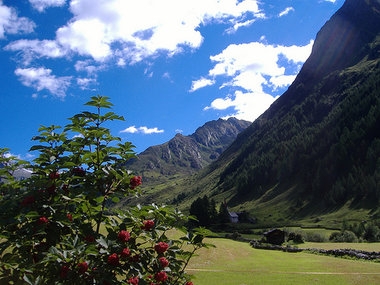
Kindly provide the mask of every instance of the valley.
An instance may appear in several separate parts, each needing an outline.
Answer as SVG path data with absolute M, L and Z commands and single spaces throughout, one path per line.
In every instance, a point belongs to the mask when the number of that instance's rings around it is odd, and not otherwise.
M 380 24 L 380 4 L 376 1 L 360 1 L 348 0 L 321 29 L 317 35 L 311 55 L 288 90 L 277 100 L 261 116 L 239 133 L 236 137 L 214 161 L 210 161 L 196 170 L 187 167 L 187 171 L 171 162 L 174 167 L 171 172 L 142 172 L 147 184 L 142 189 L 143 197 L 125 203 L 163 203 L 172 205 L 186 212 L 197 198 L 205 196 L 215 200 L 217 205 L 226 202 L 230 210 L 236 212 L 246 212 L 258 222 L 253 227 L 268 227 L 297 225 L 340 228 L 344 220 L 354 224 L 363 221 L 379 222 L 380 184 Z M 157 159 L 157 153 L 150 161 Z M 137 173 L 142 167 L 135 169 Z

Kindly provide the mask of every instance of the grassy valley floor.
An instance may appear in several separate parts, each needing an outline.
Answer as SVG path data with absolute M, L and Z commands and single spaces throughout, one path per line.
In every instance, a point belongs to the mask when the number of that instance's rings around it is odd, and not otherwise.
M 199 285 L 221 284 L 226 285 L 242 285 L 279 284 L 283 285 L 312 284 L 326 284 L 330 285 L 355 284 L 380 284 L 380 263 L 374 262 L 348 259 L 319 255 L 304 252 L 296 253 L 288 253 L 277 251 L 253 249 L 249 244 L 225 239 L 213 239 L 206 241 L 214 244 L 217 248 L 203 249 L 199 251 L 199 255 L 191 260 L 187 271 L 194 276 L 194 284 Z M 380 251 L 380 244 L 358 244 L 306 243 L 301 247 L 314 248 L 353 248 L 376 251 Z

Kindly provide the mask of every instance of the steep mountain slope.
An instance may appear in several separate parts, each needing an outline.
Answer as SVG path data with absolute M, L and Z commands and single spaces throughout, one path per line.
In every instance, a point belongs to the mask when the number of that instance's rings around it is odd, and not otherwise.
M 230 206 L 241 207 L 257 216 L 281 211 L 278 221 L 294 220 L 321 213 L 325 213 L 346 207 L 366 208 L 375 212 L 379 204 L 380 194 L 380 0 L 347 0 L 344 4 L 321 29 L 316 38 L 312 52 L 296 79 L 286 92 L 261 116 L 252 125 L 239 135 L 234 143 L 220 156 L 218 160 L 200 173 L 192 182 L 181 185 L 185 192 L 200 195 L 206 193 L 218 199 L 228 199 Z M 195 189 L 203 189 L 201 193 Z M 275 217 L 271 220 L 276 223 Z
M 222 152 L 235 140 L 238 134 L 249 126 L 251 122 L 230 118 L 226 120 L 221 119 L 208 122 L 189 136 L 185 136 L 178 134 L 168 142 L 160 145 L 150 147 L 138 155 L 138 159 L 133 160 L 127 164 L 127 167 L 137 173 L 143 175 L 144 183 L 150 185 L 166 181 L 169 176 L 188 174 L 194 173 L 217 159 Z

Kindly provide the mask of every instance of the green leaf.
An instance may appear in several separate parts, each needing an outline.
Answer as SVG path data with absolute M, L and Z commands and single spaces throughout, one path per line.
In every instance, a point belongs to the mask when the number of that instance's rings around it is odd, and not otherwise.
M 41 216 L 37 213 L 39 212 L 33 211 L 28 212 L 25 216 L 27 218 L 35 218 Z
M 23 279 L 26 283 L 31 285 L 35 285 L 35 283 L 31 280 L 29 278 L 26 274 L 25 276 L 24 274 Z
M 124 117 L 118 115 L 113 112 L 108 112 L 102 116 L 102 120 L 104 121 L 109 120 L 119 120 L 124 121 Z
M 63 195 L 60 197 L 64 200 L 69 201 L 73 200 L 69 197 L 64 195 Z
M 98 95 L 96 96 L 91 97 L 91 101 L 88 102 L 84 104 L 88 106 L 93 106 L 99 108 L 110 108 L 114 105 L 109 101 L 110 97 Z
M 110 200 L 114 203 L 116 203 L 120 202 L 120 198 L 115 196 L 116 197 L 114 197 Z
M 204 236 L 200 235 L 195 235 L 195 237 L 193 239 L 193 243 L 198 244 L 202 243 L 202 242 L 204 238 Z
M 96 240 L 98 244 L 102 246 L 103 248 L 108 249 L 108 244 L 106 240 L 102 237 L 100 237 L 100 238 Z
M 48 149 L 49 147 L 42 145 L 34 145 L 36 146 L 32 146 L 30 149 L 30 151 L 34 151 Z

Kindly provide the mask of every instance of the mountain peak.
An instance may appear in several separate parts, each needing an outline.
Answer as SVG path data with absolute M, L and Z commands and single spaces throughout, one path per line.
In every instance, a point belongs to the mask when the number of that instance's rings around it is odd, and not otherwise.
M 302 81 L 304 85 L 310 81 L 321 78 L 335 70 L 340 70 L 353 65 L 363 59 L 363 56 L 367 55 L 368 46 L 380 32 L 380 0 L 347 0 L 343 5 L 322 28 L 318 33 L 310 56 L 301 70 L 300 75 L 295 82 Z
M 178 133 L 169 141 L 163 144 L 150 147 L 138 155 L 138 159 L 130 161 L 126 166 L 137 173 L 141 173 L 145 178 L 152 180 L 158 179 L 153 177 L 161 176 L 160 180 L 165 180 L 164 175 L 187 174 L 192 173 L 202 168 L 218 158 L 221 153 L 235 140 L 238 134 L 249 126 L 251 122 L 231 118 L 227 120 L 220 119 L 207 122 L 196 130 L 193 134 L 186 136 Z
M 311 53 L 294 81 L 283 95 L 272 104 L 273 108 L 269 108 L 257 121 L 264 121 L 268 118 L 279 112 L 284 113 L 288 112 L 291 107 L 303 101 L 325 77 L 349 67 L 354 66 L 360 62 L 372 58 L 378 58 L 380 54 L 380 46 L 377 42 L 377 47 L 373 47 L 376 40 L 380 33 L 380 0 L 347 0 L 343 5 L 325 24 L 317 34 Z M 325 88 L 332 88 L 332 86 Z

